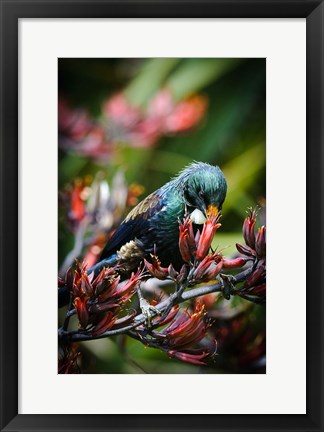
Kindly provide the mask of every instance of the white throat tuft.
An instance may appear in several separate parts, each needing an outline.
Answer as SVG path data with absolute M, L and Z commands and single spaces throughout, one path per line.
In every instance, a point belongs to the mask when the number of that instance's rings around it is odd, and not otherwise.
M 206 218 L 202 211 L 196 208 L 190 215 L 190 219 L 192 220 L 194 224 L 201 225 L 205 223 L 207 219 Z

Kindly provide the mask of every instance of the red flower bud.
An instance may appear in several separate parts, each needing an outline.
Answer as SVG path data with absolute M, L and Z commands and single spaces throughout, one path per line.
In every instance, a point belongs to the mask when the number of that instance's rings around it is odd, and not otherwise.
M 172 279 L 176 279 L 178 278 L 179 274 L 174 268 L 172 264 L 170 264 L 168 268 L 168 273 L 170 278 Z
M 223 261 L 220 261 L 216 266 L 216 263 L 212 263 L 204 274 L 202 281 L 207 282 L 216 278 L 220 272 L 223 266 Z
M 254 257 L 255 257 L 256 254 L 254 250 L 247 246 L 246 246 L 236 243 L 236 247 L 239 253 L 240 253 L 247 256 Z
M 205 319 L 205 307 L 202 303 L 197 303 L 193 312 L 191 313 L 187 310 L 179 313 L 179 306 L 175 306 L 160 325 L 169 324 L 160 331 L 152 330 L 150 339 L 145 338 L 145 342 L 149 347 L 151 343 L 155 348 L 159 347 L 169 355 L 182 361 L 194 364 L 205 364 L 204 360 L 215 352 L 216 342 L 211 343 L 208 340 L 207 332 L 210 326 L 210 321 Z M 139 327 L 137 331 L 141 331 Z
M 166 279 L 169 275 L 169 270 L 170 269 L 161 267 L 161 263 L 158 259 L 157 256 L 151 254 L 152 259 L 152 263 L 150 263 L 146 260 L 144 258 L 144 263 L 146 268 L 152 276 L 157 278 L 158 279 L 162 280 Z
M 179 305 L 177 305 L 173 307 L 165 319 L 160 322 L 159 321 L 159 326 L 163 326 L 170 323 L 175 317 L 177 314 L 179 310 Z M 153 320 L 153 324 L 161 318 L 158 317 L 154 319 Z
M 193 276 L 193 277 L 196 281 L 201 280 L 207 270 L 212 263 L 213 262 L 213 258 L 211 256 L 207 255 L 199 264 L 195 270 Z
M 110 298 L 112 296 L 116 289 L 120 281 L 120 276 L 114 277 L 108 279 L 104 279 L 99 282 L 96 287 L 96 293 L 98 297 L 99 295 L 99 300 L 100 302 L 104 302 Z
M 196 248 L 195 239 L 193 231 L 192 222 L 188 216 L 184 221 L 179 223 L 179 248 L 182 258 L 184 262 L 190 262 L 193 257 Z
M 84 272 L 81 277 L 81 292 L 86 296 L 91 297 L 93 294 L 93 290 L 92 286 L 89 281 L 88 276 L 86 272 Z
M 205 337 L 207 331 L 208 325 L 204 322 L 203 317 L 206 314 L 204 306 L 205 305 L 197 304 L 194 313 L 190 314 L 186 311 L 181 313 L 170 325 L 161 331 L 161 334 L 165 336 L 168 340 L 168 344 L 173 347 L 183 347 L 194 344 L 198 342 Z
M 202 360 L 209 356 L 209 353 L 193 354 L 186 353 L 173 350 L 169 350 L 168 353 L 169 356 L 185 362 L 187 363 L 199 365 L 204 365 L 206 364 Z
M 210 216 L 205 223 L 197 245 L 196 258 L 200 261 L 205 257 L 209 250 L 215 233 L 216 231 L 221 225 L 220 223 L 217 223 L 220 217 L 216 216 Z
M 213 256 L 209 255 L 207 255 L 200 263 L 196 269 L 193 275 L 193 277 L 197 283 L 199 281 L 204 281 L 206 282 L 216 278 L 216 277 L 220 272 L 222 268 L 223 264 L 223 263 L 222 259 L 217 265 L 216 263 Z
M 137 313 L 138 312 L 134 311 L 129 315 L 127 315 L 116 320 L 114 325 L 114 329 L 121 328 L 119 327 L 124 327 L 124 326 L 129 324 L 134 321 L 133 320 Z
M 74 299 L 74 305 L 76 309 L 79 321 L 81 325 L 81 327 L 85 329 L 87 327 L 89 318 L 89 314 L 87 308 L 87 301 L 85 300 L 81 300 L 80 296 Z
M 257 256 L 260 259 L 265 257 L 266 255 L 266 230 L 265 226 L 263 226 L 259 228 L 257 234 L 255 244 Z
M 140 284 L 142 278 L 142 274 L 143 274 L 141 270 L 139 270 L 135 273 L 133 272 L 131 276 L 127 282 L 121 287 L 117 290 L 116 291 L 115 296 L 123 296 L 126 294 L 132 295 Z
M 81 288 L 82 282 L 82 276 L 84 273 L 87 277 L 86 272 L 86 267 L 84 264 L 80 264 L 77 260 L 76 262 L 76 267 L 74 272 L 73 283 L 72 293 L 74 297 L 82 297 L 86 294 L 85 293 Z
M 187 277 L 188 271 L 187 267 L 184 263 L 179 272 L 179 273 L 176 278 L 178 283 L 178 284 L 182 283 L 183 280 Z
M 120 276 L 119 276 L 111 278 L 102 280 L 97 286 L 97 289 L 99 302 L 103 303 L 110 300 L 116 292 L 118 285 L 120 281 Z
M 106 267 L 104 267 L 98 275 L 92 282 L 93 285 L 97 287 L 96 288 L 98 291 L 98 286 L 101 281 L 106 280 L 110 277 L 112 276 L 116 276 L 116 273 L 114 268 Z
M 223 259 L 223 268 L 239 268 L 244 266 L 249 259 L 244 257 L 238 257 L 236 258 L 231 260 Z
M 248 288 L 264 282 L 266 275 L 266 271 L 265 264 L 261 261 L 260 260 L 257 267 L 254 271 L 246 280 L 243 286 Z
M 245 218 L 243 226 L 243 235 L 246 245 L 250 247 L 254 250 L 255 250 L 255 234 L 254 230 L 256 221 L 257 211 L 256 209 L 252 210 L 253 209 L 249 209 L 249 213 L 247 217 Z
M 102 303 L 96 303 L 89 305 L 88 309 L 90 314 L 97 314 L 101 312 L 106 312 L 110 310 L 115 310 L 119 308 L 120 307 L 120 303 L 116 301 L 115 303 L 110 300 Z
M 101 335 L 110 329 L 114 324 L 117 318 L 115 317 L 114 316 L 113 312 L 108 312 L 95 326 L 92 331 L 92 336 L 96 337 L 97 336 Z
M 249 289 L 249 294 L 251 294 L 259 296 L 264 296 L 266 293 L 266 283 L 263 283 L 254 287 L 250 290 Z

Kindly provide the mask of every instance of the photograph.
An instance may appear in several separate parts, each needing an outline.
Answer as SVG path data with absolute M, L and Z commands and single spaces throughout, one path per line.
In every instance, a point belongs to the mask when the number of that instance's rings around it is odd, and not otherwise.
M 266 58 L 62 58 L 57 59 L 58 75 L 58 144 L 58 289 L 58 374 L 266 374 Z M 269 316 L 276 311 L 269 309 Z

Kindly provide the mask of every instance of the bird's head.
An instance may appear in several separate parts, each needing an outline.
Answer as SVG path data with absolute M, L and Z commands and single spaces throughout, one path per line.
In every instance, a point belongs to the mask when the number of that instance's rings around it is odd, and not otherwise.
M 183 198 L 188 211 L 193 222 L 197 224 L 201 224 L 205 222 L 207 217 L 211 215 L 216 215 L 221 211 L 223 203 L 226 197 L 227 185 L 225 177 L 219 167 L 210 165 L 206 163 L 199 162 L 192 164 L 183 170 L 178 177 L 179 185 L 182 188 Z

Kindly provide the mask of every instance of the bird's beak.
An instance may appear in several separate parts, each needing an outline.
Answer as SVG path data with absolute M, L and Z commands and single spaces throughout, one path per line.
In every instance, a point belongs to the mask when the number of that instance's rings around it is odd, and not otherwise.
M 219 211 L 218 207 L 210 204 L 208 207 L 206 212 L 207 216 L 207 217 L 214 216 L 218 216 L 216 215 L 220 212 Z

